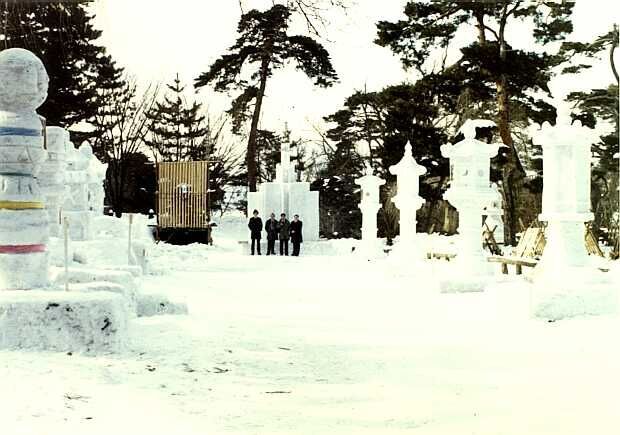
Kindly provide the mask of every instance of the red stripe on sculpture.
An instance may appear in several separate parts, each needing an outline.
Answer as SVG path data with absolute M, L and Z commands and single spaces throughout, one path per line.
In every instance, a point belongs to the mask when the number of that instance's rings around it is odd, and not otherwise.
M 46 246 L 42 244 L 38 244 L 34 245 L 0 245 L 0 254 L 21 254 L 40 253 L 45 252 Z

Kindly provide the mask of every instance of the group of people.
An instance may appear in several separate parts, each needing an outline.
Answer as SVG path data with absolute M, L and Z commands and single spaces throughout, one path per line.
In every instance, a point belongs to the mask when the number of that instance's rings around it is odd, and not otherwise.
M 298 215 L 294 215 L 293 220 L 289 221 L 286 217 L 286 213 L 282 213 L 279 220 L 277 220 L 274 213 L 271 213 L 270 218 L 265 222 L 264 227 L 262 220 L 259 216 L 258 210 L 254 210 L 248 224 L 251 234 L 251 254 L 255 256 L 255 252 L 261 256 L 261 239 L 263 228 L 267 234 L 267 255 L 276 255 L 275 250 L 275 246 L 276 240 L 279 240 L 279 247 L 280 255 L 289 256 L 288 245 L 290 239 L 293 247 L 292 256 L 299 256 L 300 252 L 300 246 L 303 241 L 302 228 L 303 224 Z

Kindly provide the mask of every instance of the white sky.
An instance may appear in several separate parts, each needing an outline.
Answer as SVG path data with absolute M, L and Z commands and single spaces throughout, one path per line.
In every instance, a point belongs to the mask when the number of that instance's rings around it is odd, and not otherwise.
M 95 25 L 103 31 L 101 42 L 113 56 L 117 62 L 144 84 L 151 82 L 169 82 L 177 72 L 183 81 L 188 85 L 230 46 L 236 38 L 236 28 L 241 12 L 237 0 L 96 0 L 94 6 L 96 16 Z M 355 0 L 356 5 L 347 16 L 338 13 L 331 17 L 327 35 L 332 42 L 323 42 L 332 56 L 334 66 L 340 77 L 340 83 L 329 89 L 317 88 L 301 73 L 289 68 L 276 73 L 268 85 L 266 102 L 263 111 L 262 127 L 278 131 L 288 122 L 294 137 L 313 137 L 312 126 L 320 124 L 323 117 L 338 110 L 347 96 L 360 89 L 377 90 L 384 86 L 415 78 L 414 74 L 403 71 L 399 59 L 388 49 L 375 45 L 376 29 L 375 23 L 380 20 L 395 20 L 401 18 L 406 0 Z M 575 30 L 571 40 L 589 41 L 610 29 L 613 22 L 618 22 L 617 0 L 579 0 L 574 10 L 573 19 Z M 606 58 L 601 64 L 579 77 L 571 76 L 558 80 L 565 91 L 607 86 L 613 80 Z M 199 93 L 199 100 L 207 104 L 213 115 L 228 109 L 231 99 L 225 95 L 215 93 L 203 87 Z M 518 48 L 529 48 L 532 40 L 529 28 L 518 28 L 519 37 L 511 37 L 510 42 Z M 245 0 L 248 5 L 263 9 L 271 4 L 271 0 Z

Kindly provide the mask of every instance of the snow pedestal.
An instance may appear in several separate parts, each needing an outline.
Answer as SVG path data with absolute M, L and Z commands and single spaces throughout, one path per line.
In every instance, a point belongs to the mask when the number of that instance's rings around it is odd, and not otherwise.
M 492 275 L 493 271 L 485 257 L 481 235 L 482 217 L 485 208 L 494 198 L 494 193 L 490 186 L 490 159 L 498 153 L 501 144 L 488 144 L 475 139 L 476 133 L 476 127 L 486 127 L 496 125 L 492 122 L 483 120 L 468 120 L 460 130 L 466 138 L 454 145 L 448 144 L 441 147 L 442 155 L 450 160 L 452 178 L 450 188 L 444 193 L 444 199 L 448 201 L 458 210 L 459 220 L 458 230 L 460 237 L 457 257 L 452 264 L 454 269 L 450 276 L 440 281 L 441 292 L 460 292 L 483 291 Z
M 294 182 L 294 171 L 290 159 L 290 148 L 288 142 L 283 142 L 281 153 L 281 163 L 277 168 L 276 181 L 263 183 L 258 186 L 258 192 L 248 192 L 248 211 L 258 210 L 260 215 L 265 219 L 272 213 L 279 215 L 284 212 L 290 221 L 293 215 L 297 214 L 303 222 L 303 241 L 319 241 L 319 192 L 310 191 L 310 182 Z
M 399 227 L 399 236 L 398 241 L 392 252 L 400 257 L 411 256 L 422 258 L 426 253 L 421 252 L 421 247 L 416 243 L 417 225 L 417 210 L 424 204 L 424 199 L 419 196 L 419 178 L 426 173 L 426 168 L 418 164 L 413 157 L 411 143 L 407 142 L 403 157 L 399 163 L 388 168 L 392 174 L 397 176 L 397 194 L 392 200 L 400 212 Z
M 66 130 L 60 127 L 51 126 L 46 128 L 46 143 L 48 155 L 37 176 L 38 182 L 45 200 L 45 204 L 48 216 L 49 224 L 49 232 L 51 237 L 61 237 L 62 233 L 61 210 L 61 206 L 64 200 L 65 190 L 66 154 L 66 145 L 69 134 Z
M 0 348 L 103 353 L 120 351 L 124 347 L 128 324 L 128 315 L 124 298 L 119 295 L 108 292 L 88 293 L 32 290 L 22 291 L 0 292 Z
M 73 144 L 69 141 L 67 144 L 67 161 L 66 184 L 67 192 L 63 209 L 63 217 L 67 218 L 69 222 L 69 233 L 71 240 L 76 241 L 91 240 L 92 214 L 89 209 L 88 190 L 88 173 L 89 159 L 81 152 L 75 148 Z
M 578 120 L 572 125 L 569 113 L 561 113 L 555 126 L 545 123 L 541 129 L 533 134 L 534 143 L 541 145 L 543 150 L 543 197 L 542 212 L 538 219 L 547 223 L 546 232 L 546 245 L 541 260 L 534 271 L 533 280 L 532 308 L 534 316 L 554 320 L 581 315 L 606 314 L 617 310 L 618 292 L 612 288 L 607 275 L 597 269 L 589 258 L 584 242 L 586 229 L 585 224 L 595 218 L 590 210 L 590 185 L 591 145 L 598 140 L 598 134 L 593 130 L 582 126 Z
M 385 180 L 373 174 L 373 168 L 368 164 L 365 175 L 355 180 L 355 183 L 361 187 L 361 200 L 359 206 L 362 213 L 362 238 L 358 254 L 368 258 L 374 258 L 381 254 L 381 243 L 377 236 L 377 213 L 380 208 L 380 186 L 385 185 Z
M 41 120 L 35 110 L 44 102 L 47 95 L 48 77 L 41 61 L 29 51 L 21 49 L 8 49 L 0 52 L 0 290 L 30 289 L 47 285 L 48 261 L 46 247 L 48 236 L 48 219 L 39 185 L 34 177 L 46 157 Z

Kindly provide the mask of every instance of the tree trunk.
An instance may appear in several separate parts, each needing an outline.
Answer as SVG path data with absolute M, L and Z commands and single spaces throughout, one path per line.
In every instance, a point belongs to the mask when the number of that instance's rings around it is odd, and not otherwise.
M 248 171 L 248 184 L 250 192 L 257 192 L 257 134 L 263 99 L 265 94 L 266 86 L 269 70 L 270 59 L 266 56 L 262 61 L 260 71 L 260 84 L 256 99 L 256 103 L 253 115 L 249 137 L 246 162 Z

